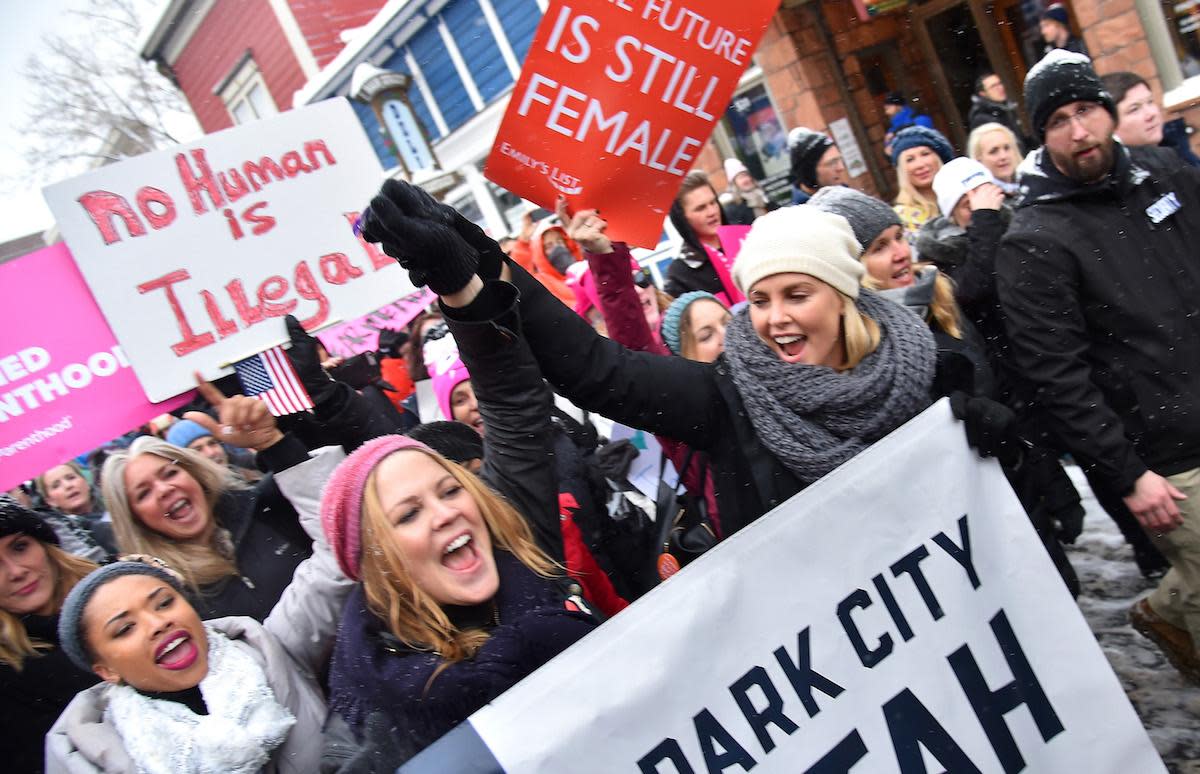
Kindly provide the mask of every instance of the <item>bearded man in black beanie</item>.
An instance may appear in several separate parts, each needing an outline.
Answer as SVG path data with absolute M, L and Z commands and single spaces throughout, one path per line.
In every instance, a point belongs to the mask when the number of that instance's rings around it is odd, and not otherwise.
M 818 190 L 823 187 L 848 184 L 849 176 L 842 155 L 834 142 L 828 135 L 803 127 L 798 127 L 789 132 L 788 141 L 793 189 L 792 204 L 803 204 Z
M 1085 469 L 1103 503 L 1105 493 L 1119 497 L 1173 566 L 1158 588 L 1131 610 L 1133 626 L 1156 642 L 1173 665 L 1189 678 L 1200 683 L 1200 530 L 1200 265 L 1194 254 L 1200 239 L 1200 174 L 1170 151 L 1155 147 L 1127 148 L 1114 139 L 1116 107 L 1085 56 L 1056 49 L 1030 70 L 1025 83 L 1025 97 L 1036 134 L 1046 143 L 1027 160 L 1021 182 L 1025 195 L 1001 244 L 997 260 L 998 289 L 1016 367 L 1028 377 L 1030 400 L 1045 413 L 1051 432 Z

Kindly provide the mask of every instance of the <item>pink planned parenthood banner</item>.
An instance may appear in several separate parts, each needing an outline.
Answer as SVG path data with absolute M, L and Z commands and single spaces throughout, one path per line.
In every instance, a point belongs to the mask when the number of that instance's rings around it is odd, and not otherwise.
M 382 330 L 401 330 L 436 299 L 436 295 L 427 289 L 420 289 L 357 320 L 332 326 L 316 335 L 330 354 L 342 357 L 350 357 L 368 351 L 377 351 L 379 347 L 379 336 Z
M 59 244 L 0 265 L 0 420 L 0 490 L 6 490 L 70 458 L 106 442 L 190 400 L 191 391 L 159 404 L 150 403 L 65 245 Z

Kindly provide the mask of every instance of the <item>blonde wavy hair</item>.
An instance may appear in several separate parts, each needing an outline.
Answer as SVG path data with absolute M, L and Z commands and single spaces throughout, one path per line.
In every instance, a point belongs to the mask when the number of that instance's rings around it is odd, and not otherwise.
M 877 322 L 860 311 L 853 299 L 837 291 L 842 296 L 844 304 L 841 324 L 846 357 L 846 370 L 851 370 L 859 365 L 864 358 L 876 350 L 880 342 L 880 329 Z
M 26 658 L 39 656 L 43 653 L 53 649 L 55 643 L 45 642 L 30 637 L 20 616 L 0 609 L 0 662 L 19 672 L 23 670 Z M 97 564 L 66 552 L 53 544 L 49 544 L 28 536 L 43 546 L 54 574 L 53 607 L 56 613 L 60 610 L 67 595 L 80 580 L 96 568 Z
M 935 197 L 924 196 L 913 186 L 905 165 L 898 163 L 896 167 L 898 187 L 899 191 L 893 203 L 899 207 L 913 208 L 918 209 L 925 213 L 931 213 L 929 217 L 935 217 L 941 212 Z M 942 159 L 935 154 L 937 165 L 934 171 L 936 173 L 943 165 Z
M 387 625 L 392 634 L 411 647 L 435 652 L 443 661 L 430 679 L 430 683 L 445 667 L 473 656 L 488 638 L 486 630 L 475 628 L 462 630 L 455 627 L 439 604 L 413 582 L 404 556 L 391 535 L 391 528 L 377 490 L 378 464 L 366 481 L 363 499 L 362 526 L 362 581 L 368 609 Z M 467 470 L 437 454 L 418 449 L 405 449 L 427 455 L 453 476 L 478 505 L 494 547 L 510 553 L 541 577 L 554 577 L 560 568 L 535 544 L 530 529 L 521 515 Z
M 970 132 L 967 143 L 967 155 L 971 158 L 982 163 L 981 153 L 982 137 L 988 133 L 998 131 L 1006 135 L 1012 145 L 1014 158 L 1013 170 L 1014 180 L 1016 176 L 1016 172 L 1023 160 L 1021 152 L 1021 144 L 1015 133 L 1005 125 L 995 122 L 990 122 L 981 125 Z
M 240 573 L 234 561 L 229 533 L 220 523 L 216 509 L 217 503 L 226 492 L 247 487 L 228 470 L 195 451 L 175 446 L 163 440 L 149 436 L 143 436 L 136 439 L 127 451 L 115 453 L 106 460 L 102 472 L 102 491 L 104 503 L 111 515 L 119 552 L 142 554 L 158 557 L 181 574 L 187 586 L 198 592 L 200 587 Z M 174 463 L 200 485 L 216 528 L 208 542 L 183 542 L 174 540 L 150 529 L 133 513 L 124 481 L 126 467 L 130 461 L 144 454 L 150 454 Z
M 956 339 L 963 339 L 961 311 L 955 299 L 955 287 L 952 279 L 940 271 L 934 282 L 934 290 L 928 309 L 926 323 L 931 317 L 944 332 Z M 861 283 L 863 287 L 874 290 L 882 290 L 882 284 L 865 272 Z M 913 271 L 918 272 L 925 269 L 937 270 L 931 263 L 913 263 Z

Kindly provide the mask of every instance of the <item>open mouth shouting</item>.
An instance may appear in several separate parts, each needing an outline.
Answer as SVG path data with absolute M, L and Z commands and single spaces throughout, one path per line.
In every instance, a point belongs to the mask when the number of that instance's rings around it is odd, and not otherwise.
M 154 651 L 154 659 L 156 664 L 163 668 L 174 671 L 180 671 L 188 668 L 195 663 L 199 655 L 199 649 L 192 637 L 186 630 L 179 629 L 165 637 Z
M 441 562 L 444 567 L 454 572 L 469 573 L 479 568 L 482 563 L 482 559 L 476 548 L 472 535 L 468 532 L 461 534 L 449 542 L 443 550 Z

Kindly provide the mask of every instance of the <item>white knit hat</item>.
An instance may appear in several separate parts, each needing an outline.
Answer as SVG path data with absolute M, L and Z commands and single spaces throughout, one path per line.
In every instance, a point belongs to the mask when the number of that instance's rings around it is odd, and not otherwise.
M 991 172 L 978 161 L 965 157 L 960 157 L 947 162 L 937 173 L 933 181 L 933 187 L 941 213 L 948 218 L 963 195 L 979 186 L 988 183 L 997 183 Z
M 851 298 L 857 298 L 864 267 L 858 259 L 861 248 L 848 222 L 844 217 L 804 205 L 781 208 L 756 219 L 744 241 L 733 266 L 733 280 L 746 295 L 757 281 L 771 275 L 790 272 L 808 274 L 823 281 Z
M 724 169 L 727 180 L 731 183 L 737 175 L 743 172 L 748 172 L 747 167 L 738 158 L 729 158 L 724 160 Z

